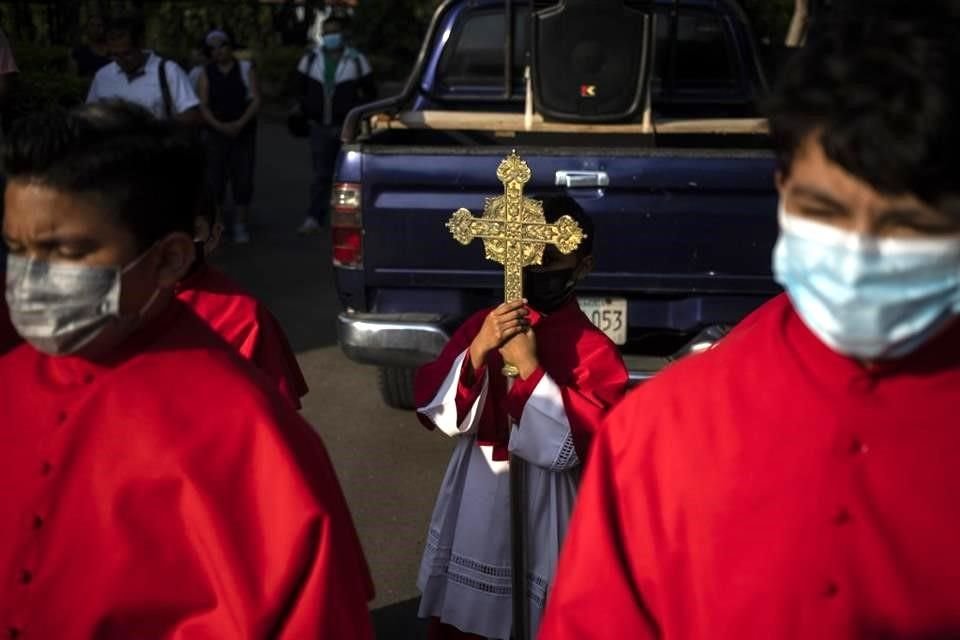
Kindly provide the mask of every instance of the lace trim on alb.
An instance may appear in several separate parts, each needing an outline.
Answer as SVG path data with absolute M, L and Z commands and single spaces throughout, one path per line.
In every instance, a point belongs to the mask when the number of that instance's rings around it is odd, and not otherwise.
M 573 440 L 572 433 L 568 432 L 563 444 L 551 468 L 552 471 L 563 471 L 579 465 L 580 461 L 576 452 Z
M 508 597 L 512 591 L 511 580 L 512 572 L 510 567 L 491 565 L 455 553 L 448 547 L 440 547 L 440 534 L 431 529 L 428 533 L 426 548 L 431 557 L 431 575 L 443 578 L 479 592 Z M 536 574 L 527 572 L 528 599 L 539 608 L 544 608 L 548 583 L 546 579 Z

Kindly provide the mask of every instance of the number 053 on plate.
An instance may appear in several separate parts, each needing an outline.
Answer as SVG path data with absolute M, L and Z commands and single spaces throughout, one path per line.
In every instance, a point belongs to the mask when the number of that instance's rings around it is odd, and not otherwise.
M 624 345 L 627 340 L 627 300 L 623 298 L 578 297 L 579 305 L 588 318 L 612 340 L 616 345 Z

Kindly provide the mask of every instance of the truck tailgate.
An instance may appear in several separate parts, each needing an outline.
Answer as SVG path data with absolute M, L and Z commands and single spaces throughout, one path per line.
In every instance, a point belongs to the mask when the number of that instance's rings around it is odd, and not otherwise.
M 750 298 L 757 304 L 777 290 L 771 279 L 770 258 L 777 231 L 773 155 L 763 150 L 629 149 L 519 149 L 534 175 L 526 190 L 529 196 L 564 191 L 576 198 L 595 221 L 595 269 L 581 289 L 604 295 L 623 295 L 638 305 L 642 299 L 679 300 L 717 296 Z M 496 291 L 502 282 L 498 266 L 484 260 L 480 246 L 464 248 L 453 240 L 444 225 L 453 211 L 464 206 L 479 216 L 486 197 L 503 192 L 495 176 L 497 165 L 511 149 L 503 147 L 458 148 L 444 147 L 368 147 L 362 152 L 363 212 L 366 286 L 378 290 L 399 289 L 410 295 L 420 288 Z M 572 188 L 557 186 L 556 177 L 559 171 L 582 171 L 606 175 L 607 186 Z M 370 306 L 389 307 L 388 296 Z M 645 314 L 632 312 L 634 325 Z
M 534 173 L 526 191 L 529 196 L 564 191 L 576 198 L 595 221 L 595 270 L 580 288 L 582 294 L 627 297 L 631 333 L 642 326 L 682 332 L 711 324 L 732 324 L 779 290 L 772 280 L 770 258 L 777 231 L 773 154 L 763 150 L 629 149 L 612 150 L 518 148 Z M 510 148 L 371 147 L 362 152 L 365 285 L 372 294 L 367 307 L 382 312 L 409 310 L 412 303 L 420 310 L 460 308 L 464 313 L 495 301 L 503 280 L 498 266 L 485 260 L 480 245 L 465 248 L 454 241 L 444 225 L 454 210 L 464 206 L 479 216 L 486 197 L 502 193 L 495 169 Z M 571 188 L 556 186 L 559 171 L 583 171 L 606 175 L 607 186 Z

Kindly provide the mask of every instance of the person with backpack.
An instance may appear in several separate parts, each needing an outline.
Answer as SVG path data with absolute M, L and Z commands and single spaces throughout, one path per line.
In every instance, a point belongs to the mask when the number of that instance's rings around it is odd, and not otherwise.
M 165 59 L 153 52 L 143 48 L 145 29 L 143 21 L 138 17 L 127 15 L 112 20 L 107 29 L 107 47 L 113 62 L 101 68 L 94 77 L 86 101 L 91 103 L 118 99 L 143 106 L 157 117 L 163 119 L 171 119 L 183 124 L 200 124 L 199 101 L 186 74 L 176 62 Z
M 310 137 L 313 171 L 309 208 L 306 218 L 298 230 L 300 234 L 317 233 L 328 210 L 334 165 L 340 148 L 340 128 L 347 114 L 355 107 L 376 98 L 377 92 L 370 63 L 362 53 L 347 44 L 343 19 L 333 16 L 323 21 L 321 42 L 302 57 L 298 65 L 301 82 L 301 101 L 298 109 L 310 122 Z
M 261 99 L 256 73 L 252 62 L 235 58 L 233 40 L 225 30 L 215 29 L 207 34 L 204 40 L 205 53 L 211 61 L 204 68 L 198 79 L 198 89 L 201 111 L 207 130 L 208 165 L 209 187 L 219 209 L 223 209 L 227 181 L 231 184 L 236 214 L 233 221 L 232 234 L 234 242 L 243 243 L 250 241 L 247 225 L 253 190 L 257 128 L 257 115 L 260 109 Z

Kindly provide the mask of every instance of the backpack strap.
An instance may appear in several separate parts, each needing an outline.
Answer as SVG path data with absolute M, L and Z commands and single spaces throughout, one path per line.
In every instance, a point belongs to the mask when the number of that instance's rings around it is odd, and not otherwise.
M 352 56 L 352 60 L 354 67 L 355 74 L 356 80 L 358 84 L 362 77 L 362 66 L 360 62 L 359 54 Z
M 167 77 L 166 68 L 167 59 L 161 57 L 159 68 L 159 76 L 160 86 L 163 98 L 165 115 L 167 119 L 171 119 L 173 116 L 173 107 L 171 94 Z

